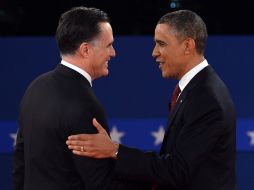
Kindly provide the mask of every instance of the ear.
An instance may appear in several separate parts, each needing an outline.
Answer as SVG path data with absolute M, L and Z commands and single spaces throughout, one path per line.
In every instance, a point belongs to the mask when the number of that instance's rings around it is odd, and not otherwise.
M 195 43 L 194 39 L 190 38 L 186 38 L 184 41 L 184 45 L 185 49 L 184 53 L 187 54 L 191 54 L 194 50 L 195 52 Z
M 88 44 L 89 43 L 84 42 L 80 44 L 79 48 L 79 52 L 81 56 L 86 57 L 89 55 L 90 49 L 88 48 L 90 48 Z

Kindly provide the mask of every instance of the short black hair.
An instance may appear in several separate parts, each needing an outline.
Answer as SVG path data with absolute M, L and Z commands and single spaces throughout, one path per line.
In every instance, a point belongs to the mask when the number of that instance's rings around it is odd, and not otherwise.
M 189 37 L 195 40 L 196 45 L 196 49 L 198 53 L 203 54 L 205 49 L 206 42 L 208 37 L 206 25 L 199 15 L 189 10 L 179 10 L 169 13 L 168 13 L 161 18 L 158 22 L 158 24 L 167 24 L 171 27 L 172 27 L 173 31 L 178 38 L 180 40 Z
M 77 49 L 81 43 L 85 42 L 89 42 L 93 40 L 101 32 L 100 29 L 99 23 L 104 22 L 111 22 L 107 14 L 107 13 L 96 8 L 79 7 L 75 7 L 70 10 L 62 14 L 60 18 L 56 32 L 56 36 L 57 44 L 61 54 L 65 55 L 66 54 L 74 54 Z

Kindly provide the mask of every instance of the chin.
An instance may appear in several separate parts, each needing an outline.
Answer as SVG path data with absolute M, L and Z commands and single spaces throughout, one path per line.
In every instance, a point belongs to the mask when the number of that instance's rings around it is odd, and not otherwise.
M 162 77 L 166 79 L 173 78 L 171 75 L 163 74 L 162 73 Z
M 109 71 L 108 70 L 104 72 L 104 76 L 108 76 L 109 75 Z
M 167 74 L 164 72 L 162 72 L 162 77 L 164 78 L 168 78 Z

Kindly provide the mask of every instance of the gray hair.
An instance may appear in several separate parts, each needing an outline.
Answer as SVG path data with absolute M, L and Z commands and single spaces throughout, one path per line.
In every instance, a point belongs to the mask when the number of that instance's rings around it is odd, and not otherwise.
M 200 54 L 204 54 L 206 42 L 208 37 L 207 30 L 206 26 L 204 22 L 201 18 L 200 16 L 193 12 L 188 10 L 178 10 L 180 11 L 176 11 L 169 13 L 168 13 L 162 17 L 161 18 L 158 22 L 158 24 L 168 24 L 172 29 L 173 34 L 180 40 L 184 40 L 183 39 L 188 37 L 194 39 L 196 46 L 196 51 Z

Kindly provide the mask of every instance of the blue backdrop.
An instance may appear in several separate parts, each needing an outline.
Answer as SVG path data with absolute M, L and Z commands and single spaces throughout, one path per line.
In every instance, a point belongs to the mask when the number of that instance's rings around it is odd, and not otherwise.
M 93 81 L 93 87 L 99 99 L 104 106 L 109 118 L 109 123 L 111 127 L 111 134 L 116 141 L 120 141 L 125 144 L 147 150 L 158 150 L 160 146 L 164 131 L 167 115 L 167 104 L 176 81 L 162 79 L 160 70 L 151 55 L 154 43 L 152 36 L 142 37 L 129 37 L 117 36 L 115 40 L 114 46 L 118 55 L 109 64 L 110 76 Z M 16 122 L 18 115 L 19 104 L 25 90 L 29 83 L 38 75 L 54 68 L 60 61 L 59 54 L 53 37 L 32 37 L 20 38 L 0 38 L 0 53 L 1 57 L 0 70 L 0 166 L 0 190 L 11 189 L 11 163 L 14 139 L 16 134 L 17 126 Z M 215 69 L 227 85 L 231 93 L 236 106 L 238 115 L 237 132 L 237 141 L 238 157 L 237 166 L 238 184 L 239 190 L 253 190 L 254 186 L 254 115 L 253 105 L 254 89 L 252 83 L 254 80 L 253 72 L 254 68 L 253 59 L 254 61 L 254 36 L 213 36 L 208 38 L 208 43 L 205 55 L 208 61 Z

